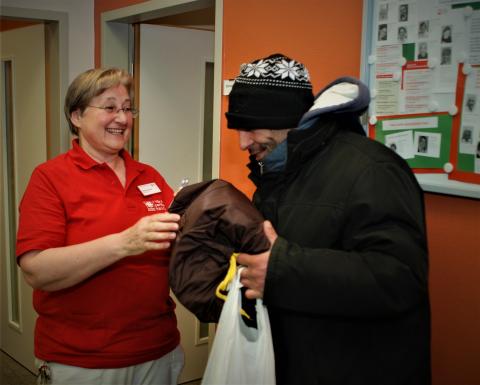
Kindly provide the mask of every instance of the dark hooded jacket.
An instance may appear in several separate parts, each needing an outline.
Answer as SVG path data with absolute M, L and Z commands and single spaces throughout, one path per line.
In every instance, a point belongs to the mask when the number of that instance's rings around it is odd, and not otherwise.
M 256 254 L 269 250 L 270 244 L 264 233 L 263 226 L 264 219 L 248 198 L 231 184 L 222 180 L 212 180 L 185 187 L 176 196 L 169 211 L 181 215 L 178 234 L 172 249 L 169 274 L 170 285 L 178 300 L 202 322 L 218 322 L 223 303 L 215 294 L 216 288 L 224 278 L 229 268 L 230 255 L 235 252 L 245 252 L 251 254 Z M 243 306 L 247 313 L 254 317 L 253 304 L 244 300 Z
M 287 138 L 288 156 L 285 171 L 261 174 L 258 164 L 252 158 L 250 177 L 257 187 L 253 202 L 267 220 L 271 221 L 279 236 L 273 246 L 268 266 L 263 301 L 269 310 L 275 352 L 277 384 L 425 385 L 430 383 L 430 321 L 428 291 L 428 256 L 422 191 L 406 162 L 387 147 L 366 137 L 358 117 L 367 108 L 369 101 L 368 89 L 354 78 L 340 78 L 317 94 L 313 108 L 303 116 L 298 129 L 290 131 Z M 343 84 L 358 85 L 358 95 L 348 102 L 328 104 L 330 97 L 335 101 L 335 88 Z

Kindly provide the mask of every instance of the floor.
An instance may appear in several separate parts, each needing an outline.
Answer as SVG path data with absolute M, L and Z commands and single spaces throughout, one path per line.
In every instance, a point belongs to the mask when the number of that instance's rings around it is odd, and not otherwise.
M 18 363 L 9 356 L 0 350 L 0 384 L 5 385 L 36 385 L 36 376 L 24 367 Z
M 18 363 L 9 356 L 0 350 L 0 385 L 36 385 L 36 376 L 24 367 Z M 192 381 L 194 382 L 189 382 L 183 385 L 200 385 L 200 381 Z

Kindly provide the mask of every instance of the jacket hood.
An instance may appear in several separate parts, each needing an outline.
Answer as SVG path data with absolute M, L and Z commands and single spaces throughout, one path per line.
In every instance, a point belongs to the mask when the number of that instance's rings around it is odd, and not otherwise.
M 365 136 L 365 131 L 360 121 L 360 117 L 368 108 L 370 101 L 370 92 L 366 85 L 357 79 L 350 77 L 340 77 L 326 86 L 316 95 L 313 105 L 302 117 L 297 128 L 290 131 L 287 138 L 287 157 L 286 170 L 291 170 L 309 159 L 312 155 L 317 153 L 337 134 L 341 131 L 349 131 Z M 278 175 L 262 174 L 258 164 L 254 157 L 250 157 L 249 167 L 251 171 L 249 177 L 258 188 L 261 182 L 269 175 L 268 179 L 274 178 Z
M 303 116 L 300 121 L 298 126 L 298 130 L 307 129 L 311 127 L 325 115 L 333 115 L 334 119 L 338 119 L 341 116 L 347 116 L 359 118 L 368 108 L 370 101 L 370 93 L 368 87 L 363 83 L 357 79 L 350 77 L 342 77 L 335 80 L 329 84 L 316 95 L 313 105 Z M 354 131 L 358 131 L 358 127 L 352 127 Z M 362 127 L 362 133 L 364 134 Z

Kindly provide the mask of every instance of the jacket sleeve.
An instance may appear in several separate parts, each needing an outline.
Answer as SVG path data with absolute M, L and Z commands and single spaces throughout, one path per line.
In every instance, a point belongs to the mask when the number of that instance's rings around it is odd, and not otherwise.
M 427 293 L 428 255 L 425 231 L 423 197 L 420 188 L 410 173 L 393 163 L 373 164 L 364 170 L 350 186 L 335 248 L 310 248 L 291 242 L 280 234 L 272 249 L 267 273 L 264 298 L 265 304 L 285 310 L 324 316 L 355 317 L 389 317 L 409 310 L 428 301 Z

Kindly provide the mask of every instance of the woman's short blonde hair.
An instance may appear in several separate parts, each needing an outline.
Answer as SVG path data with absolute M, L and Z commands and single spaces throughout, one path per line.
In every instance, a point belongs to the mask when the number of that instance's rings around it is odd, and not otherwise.
M 70 130 L 74 135 L 78 135 L 78 128 L 73 125 L 70 118 L 72 113 L 78 109 L 82 114 L 93 98 L 101 94 L 109 88 L 121 85 L 125 86 L 132 100 L 133 100 L 133 80 L 130 74 L 125 70 L 118 68 L 107 68 L 105 69 L 100 68 L 96 69 L 91 69 L 84 72 L 77 76 L 70 85 L 67 91 L 65 99 L 64 111 Z

